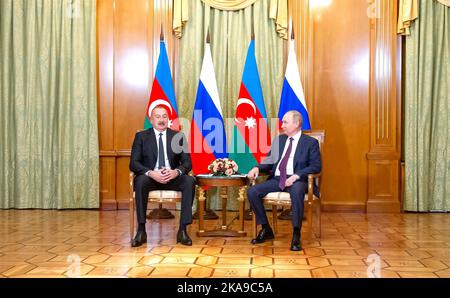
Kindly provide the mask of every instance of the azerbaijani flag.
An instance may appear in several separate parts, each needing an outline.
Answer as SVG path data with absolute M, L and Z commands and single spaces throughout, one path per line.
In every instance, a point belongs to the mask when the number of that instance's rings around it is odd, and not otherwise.
M 250 169 L 263 161 L 268 154 L 271 142 L 261 85 L 256 60 L 255 53 L 254 40 L 252 40 L 249 46 L 245 64 L 236 108 L 235 121 L 235 126 L 233 132 L 232 146 L 233 150 L 230 154 L 230 158 L 236 161 L 239 167 L 239 173 L 247 173 Z
M 209 42 L 205 46 L 204 57 L 199 82 L 191 125 L 190 140 L 191 157 L 194 175 L 208 173 L 208 165 L 217 158 L 228 158 L 226 137 L 222 112 L 217 85 Z
M 144 130 L 152 127 L 150 120 L 152 110 L 157 106 L 162 106 L 166 108 L 169 118 L 169 128 L 176 130 L 180 130 L 177 107 L 171 73 L 166 49 L 164 41 L 160 41 L 160 52 L 151 91 L 150 97 L 147 108 L 147 117 L 145 117 Z
M 294 40 L 291 40 L 287 64 L 285 77 L 282 90 L 279 109 L 278 117 L 280 121 L 279 123 L 281 128 L 281 121 L 283 117 L 287 112 L 291 110 L 295 110 L 299 111 L 302 115 L 303 121 L 302 129 L 307 130 L 311 129 L 307 108 L 303 89 L 300 77 L 295 51 Z

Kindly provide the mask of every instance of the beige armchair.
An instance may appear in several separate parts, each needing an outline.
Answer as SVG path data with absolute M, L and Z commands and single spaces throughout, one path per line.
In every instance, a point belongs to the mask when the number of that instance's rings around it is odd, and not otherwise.
M 174 203 L 181 202 L 181 195 L 182 195 L 180 191 L 162 190 L 157 190 L 153 191 L 149 191 L 148 200 L 150 203 L 158 203 L 161 209 L 163 203 Z M 135 232 L 134 228 L 135 222 L 135 203 L 134 180 L 135 175 L 131 171 L 129 177 L 132 196 L 129 201 L 130 223 L 130 238 L 132 239 Z

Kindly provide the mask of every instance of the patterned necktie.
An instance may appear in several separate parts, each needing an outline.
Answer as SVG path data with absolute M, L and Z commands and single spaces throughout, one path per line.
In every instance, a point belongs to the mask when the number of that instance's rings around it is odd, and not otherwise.
M 292 145 L 293 137 L 289 138 L 290 142 L 286 152 L 283 158 L 280 163 L 279 167 L 280 175 L 279 186 L 281 190 L 284 190 L 286 181 L 287 179 L 287 165 L 292 149 Z
M 159 135 L 158 152 L 158 161 L 159 167 L 160 169 L 165 167 L 164 149 L 162 137 L 163 134 L 161 132 Z

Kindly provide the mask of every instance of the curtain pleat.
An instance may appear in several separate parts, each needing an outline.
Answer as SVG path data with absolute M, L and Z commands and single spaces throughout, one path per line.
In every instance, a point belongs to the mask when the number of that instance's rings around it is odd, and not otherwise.
M 0 5 L 0 149 L 0 208 L 40 208 L 51 209 L 80 208 L 97 208 L 99 204 L 99 161 L 97 121 L 96 68 L 96 1 L 86 0 L 75 1 L 53 0 L 1 0 Z
M 280 38 L 287 39 L 288 25 L 287 5 L 287 0 L 270 0 L 268 4 L 269 6 L 269 17 L 276 25 L 276 30 L 278 33 Z M 173 20 L 173 28 L 175 35 L 180 39 L 183 35 L 183 29 L 190 18 L 190 0 L 174 0 L 173 9 L 174 9 Z M 219 10 L 234 11 L 245 9 L 261 0 L 201 0 L 205 5 Z
M 405 196 L 404 209 L 408 211 L 449 211 L 450 203 L 450 98 L 449 94 L 450 70 L 449 56 L 450 50 L 450 8 L 440 4 L 436 1 L 420 0 L 419 4 L 420 18 L 411 27 L 411 35 L 406 37 L 405 60 L 405 182 Z

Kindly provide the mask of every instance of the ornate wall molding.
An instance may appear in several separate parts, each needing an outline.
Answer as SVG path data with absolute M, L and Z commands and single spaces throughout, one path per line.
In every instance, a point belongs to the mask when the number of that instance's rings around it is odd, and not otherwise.
M 400 212 L 400 159 L 401 145 L 400 141 L 401 125 L 400 116 L 401 108 L 400 91 L 397 85 L 400 80 L 398 70 L 401 66 L 401 60 L 397 59 L 401 44 L 396 33 L 397 19 L 397 0 L 390 0 L 380 1 L 376 0 L 372 2 L 375 7 L 375 13 L 370 16 L 371 35 L 370 40 L 370 126 L 370 150 L 367 155 L 369 165 L 368 170 L 368 191 L 367 212 Z

